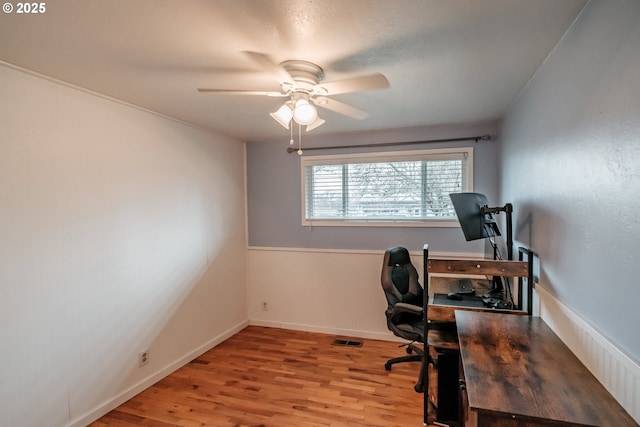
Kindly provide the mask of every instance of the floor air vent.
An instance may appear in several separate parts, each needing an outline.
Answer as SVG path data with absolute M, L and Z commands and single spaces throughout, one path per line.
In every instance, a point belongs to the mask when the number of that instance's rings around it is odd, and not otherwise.
M 333 342 L 333 345 L 343 346 L 354 347 L 362 347 L 363 344 L 362 341 L 343 339 L 335 338 Z

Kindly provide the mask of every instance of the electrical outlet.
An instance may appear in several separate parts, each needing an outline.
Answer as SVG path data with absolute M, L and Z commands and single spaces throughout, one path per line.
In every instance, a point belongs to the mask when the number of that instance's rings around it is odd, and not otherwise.
M 262 303 L 262 310 L 264 311 L 268 311 L 268 304 L 266 301 Z
M 141 367 L 145 365 L 149 362 L 150 354 L 149 356 L 149 351 L 147 348 L 146 350 L 140 351 L 138 354 L 138 366 Z

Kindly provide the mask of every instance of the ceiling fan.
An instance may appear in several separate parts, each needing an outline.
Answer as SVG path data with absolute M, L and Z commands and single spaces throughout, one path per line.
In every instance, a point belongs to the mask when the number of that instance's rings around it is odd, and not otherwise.
M 389 83 L 385 76 L 379 73 L 327 82 L 323 82 L 324 73 L 321 67 L 311 62 L 300 60 L 290 60 L 277 64 L 264 54 L 248 51 L 242 52 L 271 74 L 278 82 L 281 88 L 280 92 L 257 91 L 251 90 L 198 88 L 198 92 L 228 93 L 250 95 L 260 95 L 289 98 L 279 109 L 271 114 L 274 119 L 288 130 L 292 121 L 305 126 L 307 131 L 314 129 L 326 122 L 317 115 L 316 106 L 353 118 L 360 119 L 367 117 L 368 113 L 350 105 L 331 99 L 332 95 L 385 88 L 389 87 Z

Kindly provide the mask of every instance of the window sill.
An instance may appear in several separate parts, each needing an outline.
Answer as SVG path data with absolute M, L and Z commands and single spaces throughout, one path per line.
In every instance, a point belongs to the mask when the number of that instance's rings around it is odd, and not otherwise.
M 458 221 L 454 219 L 452 220 L 350 220 L 338 219 L 334 220 L 324 219 L 319 220 L 302 220 L 302 226 L 319 227 L 418 227 L 422 228 L 429 227 L 440 227 L 459 228 L 460 226 Z

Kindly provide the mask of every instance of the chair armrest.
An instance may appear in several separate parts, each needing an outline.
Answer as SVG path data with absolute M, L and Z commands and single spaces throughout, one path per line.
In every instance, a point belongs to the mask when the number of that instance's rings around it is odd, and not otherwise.
M 406 303 L 402 303 L 398 302 L 400 303 L 396 303 L 394 307 L 393 314 L 396 315 L 403 313 L 409 313 L 418 315 L 422 315 L 423 311 L 423 307 L 418 306 L 411 304 Z

